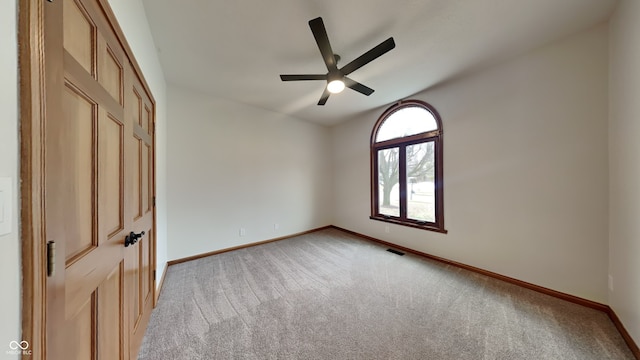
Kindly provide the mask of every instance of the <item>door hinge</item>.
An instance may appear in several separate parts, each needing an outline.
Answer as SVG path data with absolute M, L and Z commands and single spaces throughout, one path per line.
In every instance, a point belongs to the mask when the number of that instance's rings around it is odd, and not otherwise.
M 156 278 L 156 270 L 153 270 L 153 279 L 155 282 Z
M 157 206 L 156 205 L 156 198 L 157 197 L 153 196 L 153 207 Z
M 55 242 L 50 240 L 47 244 L 47 276 L 50 277 L 54 275 L 55 273 L 55 267 L 56 255 Z

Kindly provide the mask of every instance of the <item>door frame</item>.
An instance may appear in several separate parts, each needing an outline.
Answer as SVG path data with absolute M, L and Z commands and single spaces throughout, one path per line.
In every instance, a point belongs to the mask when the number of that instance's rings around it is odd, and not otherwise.
M 22 340 L 28 341 L 31 354 L 22 356 L 23 359 L 42 360 L 46 359 L 46 331 L 47 265 L 45 215 L 45 118 L 46 114 L 45 97 L 46 90 L 45 55 L 44 8 L 50 2 L 45 0 L 18 0 L 18 10 L 19 102 L 20 177 L 20 210 L 22 293 L 21 297 L 22 311 L 21 325 L 22 331 Z M 149 96 L 152 104 L 153 144 L 152 197 L 156 197 L 156 160 L 156 139 L 155 134 L 156 102 L 120 26 L 107 0 L 95 0 L 103 10 L 142 85 Z M 152 290 L 153 308 L 156 304 L 156 234 L 157 230 L 155 200 L 153 210 L 153 238 L 149 239 L 153 250 L 151 265 L 154 276 Z

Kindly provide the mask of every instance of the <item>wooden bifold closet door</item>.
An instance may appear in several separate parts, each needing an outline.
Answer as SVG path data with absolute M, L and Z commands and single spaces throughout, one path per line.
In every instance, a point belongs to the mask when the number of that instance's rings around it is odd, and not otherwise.
M 141 75 L 137 73 L 123 44 L 106 10 L 106 0 L 57 0 L 44 5 L 45 85 L 46 110 L 45 123 L 45 202 L 46 240 L 55 244 L 55 272 L 47 278 L 46 331 L 46 359 L 106 360 L 135 359 L 153 306 L 155 257 L 154 208 L 154 103 Z

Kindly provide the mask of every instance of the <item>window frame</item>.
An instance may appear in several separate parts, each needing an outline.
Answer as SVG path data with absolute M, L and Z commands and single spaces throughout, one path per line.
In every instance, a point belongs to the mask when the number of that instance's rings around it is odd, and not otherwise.
M 443 171 L 443 136 L 442 122 L 439 114 L 434 107 L 427 103 L 419 100 L 404 100 L 396 103 L 385 110 L 375 123 L 371 136 L 370 143 L 371 197 L 371 212 L 370 219 L 442 233 L 447 233 L 444 227 L 444 200 Z M 412 145 L 428 142 L 434 142 L 435 177 L 434 181 L 435 193 L 435 222 L 428 222 L 407 218 L 407 188 L 406 167 L 406 147 Z M 400 216 L 394 216 L 379 213 L 379 205 L 380 199 L 379 188 L 378 151 L 397 147 L 399 152 L 399 185 Z M 377 134 L 383 123 L 396 112 L 407 107 L 418 107 L 430 112 L 436 121 L 437 129 L 430 131 L 399 138 L 394 138 L 376 143 Z

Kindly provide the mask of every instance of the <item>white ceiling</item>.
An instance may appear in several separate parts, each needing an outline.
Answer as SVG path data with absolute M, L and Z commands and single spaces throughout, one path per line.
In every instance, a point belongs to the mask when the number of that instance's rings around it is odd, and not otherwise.
M 605 21 L 612 12 L 617 0 L 332 0 L 312 1 L 290 0 L 239 0 L 235 1 L 209 0 L 143 0 L 162 66 L 169 84 L 195 89 L 226 99 L 290 115 L 303 120 L 328 125 L 339 123 L 358 113 L 389 104 L 454 77 L 492 64 Z M 326 73 L 326 69 L 308 24 L 309 20 L 319 16 L 323 18 L 333 50 L 342 57 L 339 68 L 391 36 L 395 38 L 396 48 L 351 74 L 351 78 L 374 89 L 374 93 L 368 97 L 349 89 L 330 97 L 325 106 L 316 106 L 326 84 L 322 81 L 281 82 L 279 74 Z

